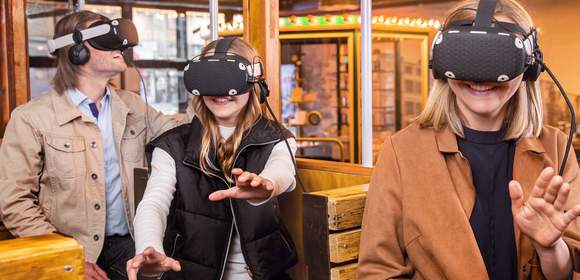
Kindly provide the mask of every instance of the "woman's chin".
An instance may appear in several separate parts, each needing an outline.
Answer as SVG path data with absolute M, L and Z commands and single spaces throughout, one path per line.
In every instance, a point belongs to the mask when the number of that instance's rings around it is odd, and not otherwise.
M 499 110 L 500 109 L 496 106 L 492 106 L 489 104 L 474 104 L 470 106 L 468 106 L 469 111 L 472 113 L 483 117 L 483 116 L 487 117 L 494 116 Z

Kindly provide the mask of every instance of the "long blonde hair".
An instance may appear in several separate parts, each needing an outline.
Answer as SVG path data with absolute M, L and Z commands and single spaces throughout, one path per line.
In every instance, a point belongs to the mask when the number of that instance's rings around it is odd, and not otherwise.
M 200 166 L 203 172 L 211 174 L 211 170 L 221 171 L 225 177 L 229 182 L 233 182 L 231 175 L 235 158 L 235 154 L 239 147 L 244 134 L 262 115 L 259 98 L 255 87 L 250 94 L 248 102 L 242 110 L 238 118 L 235 130 L 231 137 L 224 141 L 222 138 L 216 118 L 206 105 L 201 96 L 193 96 L 192 101 L 192 106 L 195 114 L 203 126 L 200 156 Z M 252 61 L 257 56 L 255 51 L 250 44 L 241 39 L 237 39 L 232 42 L 227 52 L 238 55 Z M 213 53 L 217 44 L 218 40 L 208 44 L 202 51 L 201 56 L 207 56 Z M 216 153 L 219 166 L 216 167 L 209 155 L 212 148 Z
M 539 82 L 525 81 L 524 85 L 519 88 L 512 98 L 506 103 L 507 109 L 503 126 L 506 130 L 504 139 L 516 139 L 522 137 L 538 137 L 541 132 L 543 121 L 543 115 L 542 102 Z M 434 80 L 425 108 L 417 119 L 422 127 L 431 127 L 438 129 L 448 125 L 455 134 L 463 137 L 463 125 L 460 112 L 457 106 L 456 97 L 446 80 Z M 512 20 L 525 31 L 529 32 L 534 25 L 531 17 L 521 4 L 514 0 L 498 0 L 494 16 L 503 16 Z M 461 3 L 452 10 L 445 22 L 450 22 L 468 19 L 474 19 L 479 0 L 469 0 Z

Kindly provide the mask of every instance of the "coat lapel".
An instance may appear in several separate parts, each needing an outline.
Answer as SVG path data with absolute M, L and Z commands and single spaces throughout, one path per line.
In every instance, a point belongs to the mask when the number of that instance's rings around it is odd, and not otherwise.
M 446 127 L 435 131 L 435 137 L 439 151 L 444 156 L 446 167 L 449 173 L 449 179 L 446 184 L 452 189 L 451 193 L 455 193 L 463 211 L 464 217 L 453 217 L 454 223 L 462 223 L 458 228 L 460 232 L 455 232 L 447 237 L 455 240 L 453 251 L 461 252 L 462 258 L 466 259 L 470 265 L 468 274 L 475 277 L 476 276 L 484 280 L 487 276 L 487 271 L 485 265 L 469 223 L 469 219 L 475 203 L 475 191 L 473 185 L 471 172 L 468 161 L 462 156 L 458 148 L 457 137 L 450 129 Z
M 470 217 L 474 207 L 476 195 L 474 190 L 469 162 L 463 157 L 458 148 L 456 135 L 447 127 L 436 131 L 436 139 L 439 150 L 445 157 L 453 185 L 468 220 Z M 546 161 L 545 151 L 539 139 L 535 138 L 523 138 L 517 142 L 514 156 L 513 179 L 519 182 L 523 188 L 524 198 L 526 201 L 534 186 L 537 175 L 547 166 L 553 165 Z M 533 250 L 529 251 L 519 250 L 520 247 L 528 248 L 532 246 L 528 237 L 523 237 L 517 226 L 514 223 L 514 233 L 519 254 L 518 261 L 518 266 L 524 265 L 529 262 L 533 262 L 534 256 Z M 472 269 L 486 272 L 485 267 L 474 266 Z M 481 256 L 475 243 L 473 249 Z
M 472 176 L 468 161 L 462 156 L 458 148 L 456 136 L 448 127 L 446 127 L 436 131 L 436 139 L 439 150 L 442 154 L 444 154 L 451 178 L 454 187 L 461 203 L 465 214 L 468 220 L 470 218 L 475 202 L 475 196 L 476 196 L 472 181 Z

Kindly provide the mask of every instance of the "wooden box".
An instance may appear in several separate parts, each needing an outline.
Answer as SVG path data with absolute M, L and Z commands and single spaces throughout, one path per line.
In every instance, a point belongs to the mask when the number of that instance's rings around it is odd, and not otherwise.
M 362 218 L 369 184 L 361 185 L 303 194 L 303 215 L 305 258 L 307 266 L 309 279 L 324 280 L 349 280 L 356 279 L 356 266 L 358 255 Z
M 73 239 L 54 234 L 40 236 L 0 241 L 0 280 L 15 280 L 19 279 L 26 280 L 33 279 L 37 280 L 58 279 L 84 279 L 84 259 L 82 247 Z

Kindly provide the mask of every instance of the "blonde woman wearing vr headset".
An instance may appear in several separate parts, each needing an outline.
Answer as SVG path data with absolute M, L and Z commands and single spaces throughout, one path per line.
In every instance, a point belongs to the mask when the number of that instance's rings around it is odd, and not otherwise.
M 434 80 L 425 109 L 415 122 L 405 129 L 386 139 L 372 178 L 365 209 L 360 246 L 358 279 L 385 279 L 398 278 L 429 279 L 566 279 L 576 267 L 580 243 L 580 224 L 576 218 L 580 213 L 580 197 L 579 168 L 572 150 L 561 177 L 557 175 L 566 145 L 566 135 L 553 127 L 543 126 L 543 115 L 539 82 L 524 79 L 523 73 L 506 82 L 481 82 L 451 79 L 460 73 L 445 72 L 449 79 Z M 494 11 L 490 10 L 497 21 L 516 24 L 528 34 L 533 26 L 532 18 L 516 0 L 498 0 Z M 447 22 L 475 19 L 479 1 L 465 1 L 451 12 Z M 485 71 L 480 65 L 472 64 L 472 70 Z M 518 34 L 519 39 L 525 40 L 524 35 Z
M 145 143 L 176 125 L 173 121 L 146 105 L 137 93 L 115 89 L 110 80 L 128 68 L 121 52 L 126 48 L 136 44 L 138 39 L 133 25 L 127 20 L 110 20 L 105 16 L 88 11 L 83 11 L 67 15 L 56 23 L 54 40 L 50 40 L 48 44 L 56 59 L 56 74 L 53 80 L 54 89 L 15 109 L 8 124 L 0 150 L 0 209 L 1 219 L 13 235 L 19 237 L 38 235 L 56 232 L 75 238 L 84 248 L 85 263 L 84 270 L 87 279 L 127 279 L 124 263 L 134 255 L 134 242 L 131 236 L 134 213 L 133 168 L 144 166 Z M 74 33 L 86 35 L 77 42 L 71 39 Z M 150 125 L 147 132 L 144 118 L 147 113 Z M 133 32 L 125 33 L 117 28 L 127 28 Z M 92 35 L 95 41 L 87 41 Z
M 193 96 L 192 105 L 195 116 L 190 124 L 183 125 L 171 130 L 152 142 L 151 175 L 142 201 L 138 206 L 135 222 L 137 255 L 126 264 L 130 279 L 136 279 L 138 271 L 144 275 L 158 275 L 163 272 L 166 279 L 289 279 L 285 272 L 296 263 L 296 252 L 291 239 L 280 219 L 276 196 L 294 189 L 295 185 L 293 163 L 283 139 L 271 120 L 262 115 L 260 104 L 260 90 L 255 85 L 248 91 L 232 96 Z M 214 63 L 229 63 L 228 59 L 241 69 L 251 68 L 257 53 L 242 39 L 235 39 L 225 49 L 230 57 Z M 222 39 L 213 42 L 206 46 L 196 61 L 212 61 Z M 218 87 L 221 85 L 207 83 L 223 81 L 219 76 L 211 80 L 202 81 L 205 87 Z M 287 140 L 295 153 L 297 143 L 292 138 Z M 198 75 L 211 70 L 196 69 Z M 283 131 L 288 137 L 292 137 L 288 131 Z M 194 71 L 188 66 L 186 71 Z M 214 69 L 221 76 L 219 69 Z

